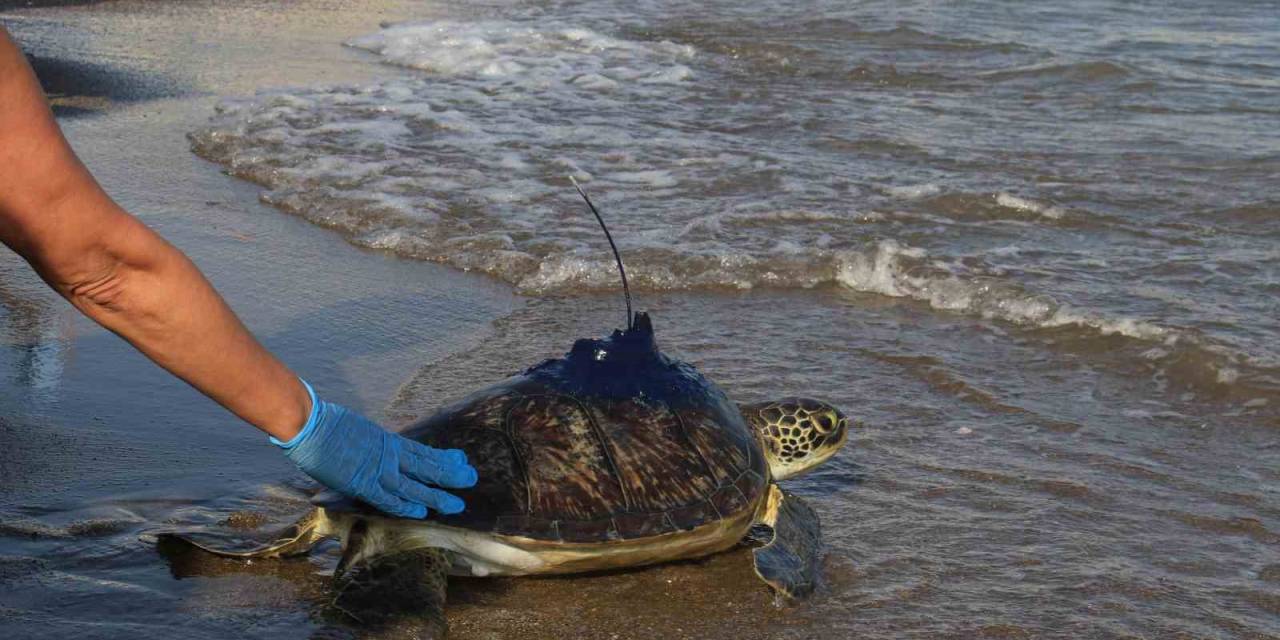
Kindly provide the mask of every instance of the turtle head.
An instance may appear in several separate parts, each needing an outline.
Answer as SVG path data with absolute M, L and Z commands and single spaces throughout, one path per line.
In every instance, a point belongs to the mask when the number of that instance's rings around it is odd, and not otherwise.
M 781 480 L 804 473 L 831 457 L 846 443 L 849 431 L 850 421 L 839 409 L 825 402 L 807 398 L 787 398 L 780 400 L 739 406 L 743 416 L 759 438 L 774 479 Z

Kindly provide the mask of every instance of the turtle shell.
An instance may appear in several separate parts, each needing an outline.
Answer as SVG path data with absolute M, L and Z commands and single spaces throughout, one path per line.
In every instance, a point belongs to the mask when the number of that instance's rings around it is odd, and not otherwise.
M 429 518 L 443 525 L 549 541 L 586 542 L 634 539 L 688 530 L 755 509 L 768 487 L 768 469 L 758 444 L 736 406 L 718 388 L 689 365 L 664 356 L 657 350 L 648 316 L 638 313 L 632 328 L 601 340 L 579 340 L 565 357 L 547 361 L 501 383 L 478 392 L 405 429 L 401 434 L 433 447 L 463 449 L 479 475 L 475 488 L 451 491 L 466 501 L 467 510 L 455 515 L 432 514 Z

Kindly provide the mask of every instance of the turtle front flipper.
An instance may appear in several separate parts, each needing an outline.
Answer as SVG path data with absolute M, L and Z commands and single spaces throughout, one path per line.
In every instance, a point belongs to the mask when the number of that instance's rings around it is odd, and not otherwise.
M 299 520 L 283 529 L 264 536 L 232 528 L 204 528 L 185 531 L 163 532 L 156 534 L 159 545 L 175 543 L 185 544 L 218 556 L 242 558 L 271 558 L 295 556 L 305 554 L 326 537 L 319 530 L 323 515 L 319 509 L 313 509 Z
M 357 625 L 359 638 L 371 640 L 382 638 L 412 638 L 416 640 L 440 639 L 445 637 L 448 627 L 444 612 L 449 561 L 443 550 L 432 548 L 419 548 L 372 557 L 343 567 L 337 577 L 336 594 L 330 606 L 330 614 L 339 614 Z
M 810 595 L 817 585 L 823 552 L 819 518 L 804 500 L 781 489 L 776 485 L 770 485 L 770 492 L 758 525 L 753 531 L 751 538 L 766 544 L 753 550 L 755 570 L 760 577 L 777 591 L 789 597 L 800 598 Z

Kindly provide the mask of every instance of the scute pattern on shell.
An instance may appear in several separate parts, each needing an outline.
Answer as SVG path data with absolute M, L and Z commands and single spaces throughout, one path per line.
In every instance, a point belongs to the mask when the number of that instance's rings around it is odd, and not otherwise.
M 625 498 L 625 509 L 629 512 L 658 512 L 704 500 L 718 487 L 708 472 L 698 450 L 691 445 L 680 417 L 662 403 L 646 404 L 633 398 L 618 402 L 599 403 L 588 408 L 593 420 L 600 426 L 601 436 L 608 443 L 615 459 Z M 656 478 L 666 479 L 655 483 Z
M 528 376 L 519 376 L 444 410 L 405 431 L 405 435 L 433 446 L 465 449 L 480 475 L 477 487 L 457 492 L 469 505 L 462 514 L 432 517 L 443 524 L 545 540 L 584 542 L 630 539 L 688 530 L 755 507 L 768 485 L 768 470 L 757 443 L 735 406 L 709 382 L 703 404 L 674 408 L 662 400 L 579 398 L 555 390 Z
M 630 327 L 602 339 L 579 339 L 564 357 L 547 360 L 510 379 L 476 393 L 403 431 L 403 435 L 436 448 L 456 448 L 466 451 L 480 478 L 474 488 L 454 491 L 468 504 L 462 514 L 432 514 L 432 519 L 448 526 L 549 541 L 588 542 L 634 539 L 688 530 L 743 515 L 758 505 L 766 494 L 770 471 L 757 438 L 738 409 L 723 392 L 690 365 L 667 357 L 658 350 L 649 316 L 639 312 Z
M 522 462 L 527 486 L 526 512 L 555 520 L 584 521 L 610 517 L 616 506 L 626 502 L 625 488 L 614 470 L 615 466 L 604 443 L 595 433 L 596 428 L 582 406 L 571 397 L 545 395 L 524 397 L 513 403 L 505 418 L 505 427 Z

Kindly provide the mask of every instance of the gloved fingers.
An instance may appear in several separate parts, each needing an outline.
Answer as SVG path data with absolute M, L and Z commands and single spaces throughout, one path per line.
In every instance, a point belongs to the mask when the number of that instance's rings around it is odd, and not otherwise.
M 465 507 L 463 500 L 447 492 L 432 488 L 416 482 L 405 480 L 398 489 L 398 493 L 404 498 L 411 502 L 420 504 L 446 515 L 460 513 Z
M 371 495 L 361 496 L 363 500 L 381 511 L 394 516 L 417 519 L 425 518 L 428 512 L 427 506 L 411 500 L 405 500 L 389 492 L 378 490 Z
M 411 441 L 405 441 L 409 443 L 404 447 L 400 462 L 402 473 L 419 482 L 450 488 L 468 488 L 474 486 L 477 480 L 476 470 L 468 464 L 465 454 L 461 450 L 453 449 L 446 450 L 436 449 Z
M 467 457 L 464 451 L 457 449 L 438 449 L 415 442 L 414 450 L 421 455 L 435 461 L 443 467 L 456 466 L 465 466 L 469 464 Z

